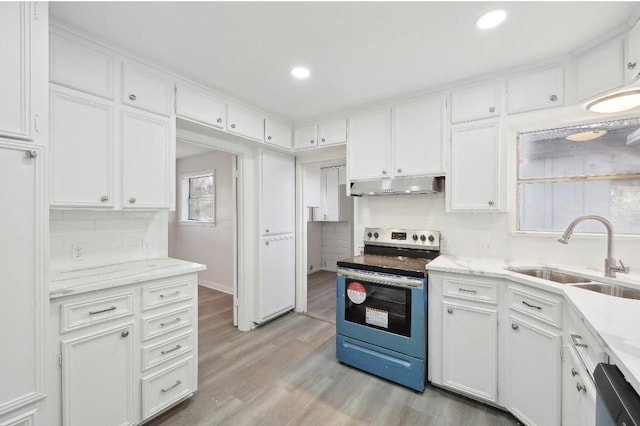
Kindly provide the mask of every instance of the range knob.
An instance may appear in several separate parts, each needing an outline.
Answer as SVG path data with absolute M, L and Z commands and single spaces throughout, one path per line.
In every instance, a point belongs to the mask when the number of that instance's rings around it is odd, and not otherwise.
M 368 238 L 371 238 L 372 237 L 372 233 L 370 232 L 368 232 L 367 235 Z
M 429 235 L 428 240 L 431 242 L 433 242 L 435 239 L 433 235 Z
M 413 238 L 414 241 L 417 241 L 418 237 L 418 236 L 417 234 L 413 234 L 412 238 Z
M 426 239 L 425 235 L 421 235 L 420 238 L 420 239 L 423 243 Z
M 376 232 L 374 232 L 374 237 L 376 240 L 379 236 L 380 235 Z

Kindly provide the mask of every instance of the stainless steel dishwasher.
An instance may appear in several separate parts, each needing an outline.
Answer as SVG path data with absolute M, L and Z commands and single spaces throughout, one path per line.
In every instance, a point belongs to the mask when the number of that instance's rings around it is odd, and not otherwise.
M 594 378 L 597 391 L 596 406 L 596 426 L 635 426 L 640 425 L 640 397 L 637 393 L 625 379 L 623 375 L 618 368 L 614 365 L 600 363 L 596 367 L 594 374 Z

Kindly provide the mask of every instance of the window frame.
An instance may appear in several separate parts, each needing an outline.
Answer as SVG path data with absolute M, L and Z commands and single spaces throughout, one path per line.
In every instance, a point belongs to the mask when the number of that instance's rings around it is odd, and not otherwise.
M 216 184 L 215 169 L 202 171 L 180 174 L 179 179 L 180 184 L 179 223 L 182 225 L 209 226 L 216 226 Z M 190 180 L 194 178 L 207 177 L 212 176 L 212 193 L 211 197 L 212 201 L 212 220 L 198 220 L 190 219 L 190 205 L 189 200 L 191 199 L 190 194 Z

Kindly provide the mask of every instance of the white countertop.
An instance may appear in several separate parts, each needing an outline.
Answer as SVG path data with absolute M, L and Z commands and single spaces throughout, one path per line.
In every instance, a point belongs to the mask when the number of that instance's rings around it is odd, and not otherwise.
M 506 279 L 527 284 L 549 291 L 564 295 L 567 301 L 584 319 L 585 324 L 598 339 L 610 358 L 610 362 L 618 367 L 635 390 L 640 394 L 640 300 L 624 299 L 524 275 L 506 270 L 507 267 L 522 266 L 545 266 L 576 275 L 583 276 L 597 282 L 617 284 L 640 289 L 640 274 L 617 274 L 617 278 L 606 278 L 602 276 L 604 269 L 588 268 L 579 266 L 529 262 L 508 262 L 492 259 L 469 258 L 441 255 L 426 266 L 428 270 L 434 271 L 460 273 Z
M 108 265 L 69 270 L 50 271 L 50 295 L 51 299 L 131 284 L 178 275 L 196 272 L 206 269 L 206 265 L 170 258 L 160 258 L 119 263 Z

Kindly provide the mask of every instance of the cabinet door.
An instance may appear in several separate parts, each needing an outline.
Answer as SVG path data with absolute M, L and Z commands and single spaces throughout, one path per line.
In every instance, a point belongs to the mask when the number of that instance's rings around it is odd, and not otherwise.
M 451 123 L 457 123 L 499 116 L 501 112 L 500 83 L 492 83 L 486 85 L 474 87 L 453 92 L 451 96 Z
M 363 112 L 349 117 L 350 130 L 349 135 L 349 142 L 347 146 L 347 167 L 350 180 L 364 180 L 392 176 L 389 167 L 390 134 L 390 108 L 383 108 Z
M 620 37 L 606 42 L 588 51 L 577 58 L 577 74 L 578 97 L 581 101 L 594 96 L 622 86 L 625 82 L 624 65 L 624 56 L 623 41 Z
M 393 129 L 392 156 L 393 168 L 392 173 L 396 176 L 407 176 L 439 173 L 443 171 L 442 156 L 444 109 L 444 96 L 437 96 L 408 102 L 393 107 Z
M 171 115 L 173 102 L 173 83 L 167 80 L 162 76 L 152 71 L 145 68 L 125 63 L 123 63 L 122 74 L 122 103 L 127 105 L 167 116 Z
M 196 121 L 218 128 L 224 129 L 226 126 L 226 104 L 223 99 L 209 94 L 183 84 L 178 84 L 176 92 L 176 115 L 188 119 Z
M 496 402 L 497 396 L 497 313 L 495 309 L 488 309 L 443 302 L 442 350 L 443 366 L 443 383 L 465 393 L 484 400 Z
M 564 73 L 563 68 L 554 68 L 548 70 L 509 79 L 507 82 L 507 112 L 511 114 L 559 106 L 564 105 Z
M 319 146 L 325 146 L 346 143 L 347 137 L 347 130 L 346 117 L 323 122 L 318 125 L 318 132 Z
M 529 425 L 549 426 L 560 425 L 561 417 L 561 337 L 533 324 L 510 316 L 508 328 L 507 365 L 507 375 L 509 382 L 508 399 L 512 413 Z
M 494 122 L 454 127 L 451 136 L 451 157 L 450 186 L 447 194 L 449 198 L 451 210 L 498 210 L 500 201 L 499 188 L 500 165 L 499 161 L 499 122 Z
M 264 135 L 264 118 L 253 111 L 246 108 L 230 104 L 227 107 L 227 131 L 252 139 L 259 141 L 263 141 Z
M 320 220 L 327 221 L 339 221 L 339 169 L 335 167 L 321 169 L 321 213 Z
M 295 162 L 292 157 L 271 153 L 263 152 L 261 156 L 261 204 L 262 234 L 273 234 L 290 233 L 294 231 Z
M 43 324 L 45 300 L 48 304 L 48 291 L 45 296 L 43 277 L 43 261 L 46 251 L 42 232 L 46 207 L 43 203 L 44 188 L 43 183 L 43 165 L 42 150 L 29 147 L 28 151 L 18 143 L 0 140 L 0 169 L 5 177 L 0 188 L 0 234 L 3 242 L 0 246 L 0 282 L 4 297 L 0 298 L 0 322 L 3 326 L 3 349 L 0 366 L 0 416 L 44 396 L 43 381 L 44 339 L 46 335 Z
M 170 145 L 172 132 L 169 119 L 152 114 L 123 110 L 122 115 L 122 163 L 123 195 L 122 204 L 123 208 L 168 208 L 170 204 L 170 180 L 171 162 L 175 162 Z
M 50 129 L 51 151 L 51 205 L 59 206 L 113 207 L 112 174 L 113 166 L 112 155 L 114 143 L 113 103 L 88 95 L 66 89 L 54 88 L 50 91 Z
M 302 127 L 294 129 L 294 149 L 296 150 L 312 148 L 318 146 L 317 139 L 317 125 L 312 125 L 310 126 Z
M 635 80 L 640 72 L 640 21 L 638 21 L 628 33 L 627 51 L 626 70 L 626 76 L 628 81 L 632 81 Z
M 79 426 L 83 425 L 106 426 L 133 424 L 137 422 L 134 416 L 134 389 L 132 324 L 122 326 L 62 342 L 62 384 L 63 426 Z
M 0 54 L 2 61 L 0 68 L 0 134 L 4 136 L 31 139 L 31 104 L 30 95 L 31 91 L 30 70 L 31 23 L 30 4 L 26 2 L 0 2 Z
M 265 119 L 265 125 L 264 140 L 266 143 L 290 150 L 291 148 L 291 127 L 282 123 L 269 119 Z
M 258 323 L 293 308 L 295 301 L 295 242 L 292 234 L 274 237 L 266 237 L 262 239 L 260 263 L 260 285 L 258 305 Z
M 596 422 L 595 418 L 596 404 L 596 390 L 594 384 L 585 369 L 576 352 L 570 345 L 566 345 L 565 350 L 564 362 L 562 368 L 562 426 L 595 426 Z

